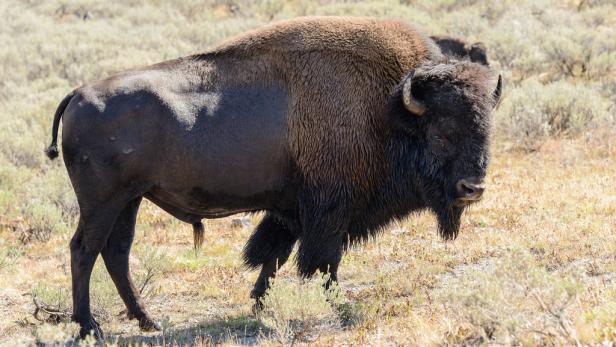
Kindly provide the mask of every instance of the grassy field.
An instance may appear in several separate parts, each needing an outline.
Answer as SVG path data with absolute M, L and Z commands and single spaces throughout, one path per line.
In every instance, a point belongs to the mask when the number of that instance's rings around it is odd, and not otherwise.
M 291 263 L 283 270 L 268 295 L 263 313 L 255 317 L 248 294 L 258 273 L 246 270 L 240 260 L 241 248 L 261 215 L 207 221 L 204 248 L 197 254 L 193 251 L 191 229 L 148 202 L 141 205 L 131 266 L 149 312 L 163 323 L 164 332 L 144 334 L 122 313 L 124 307 L 100 260 L 92 279 L 92 306 L 111 344 L 146 343 L 156 345 L 262 344 L 373 345 L 581 345 L 614 346 L 616 339 L 616 7 L 611 0 L 498 1 L 479 0 L 335 1 L 326 0 L 84 1 L 3 0 L 0 4 L 0 233 L 0 345 L 69 344 L 79 329 L 65 318 L 71 308 L 69 244 L 79 211 L 61 160 L 49 162 L 42 151 L 49 142 L 52 115 L 63 96 L 77 86 L 122 70 L 205 50 L 228 36 L 280 19 L 304 15 L 363 15 L 403 18 L 431 34 L 450 34 L 486 44 L 491 65 L 505 76 L 504 98 L 494 117 L 493 155 L 485 198 L 465 214 L 459 239 L 445 243 L 438 238 L 434 217 L 423 213 L 392 224 L 379 238 L 349 251 L 341 263 L 339 290 L 325 295 L 319 278 L 301 284 Z

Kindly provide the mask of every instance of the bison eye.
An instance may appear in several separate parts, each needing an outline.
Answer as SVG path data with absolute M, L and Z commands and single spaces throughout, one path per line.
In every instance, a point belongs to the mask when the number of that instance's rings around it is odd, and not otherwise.
M 437 135 L 434 135 L 434 141 L 439 148 L 439 150 L 443 152 L 444 155 L 449 156 L 454 154 L 455 153 L 455 149 L 450 140 L 445 136 L 441 134 Z
M 444 136 L 440 135 L 435 135 L 434 138 L 437 143 L 442 146 L 445 147 L 449 142 Z

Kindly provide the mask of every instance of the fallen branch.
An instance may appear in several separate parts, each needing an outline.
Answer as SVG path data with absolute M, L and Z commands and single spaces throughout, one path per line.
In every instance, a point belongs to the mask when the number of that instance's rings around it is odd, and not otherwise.
M 32 296 L 35 307 L 33 314 L 33 316 L 37 321 L 53 324 L 67 323 L 71 321 L 72 313 L 67 309 L 56 306 L 49 305 L 43 302 L 39 302 L 35 296 Z

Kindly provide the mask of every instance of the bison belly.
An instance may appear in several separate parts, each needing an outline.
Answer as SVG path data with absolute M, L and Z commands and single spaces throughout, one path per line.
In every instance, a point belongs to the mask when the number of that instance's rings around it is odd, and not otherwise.
M 205 105 L 193 108 L 197 111 L 194 118 L 180 120 L 173 110 L 175 121 L 163 136 L 166 140 L 164 159 L 160 164 L 166 167 L 154 176 L 155 185 L 150 193 L 154 196 L 195 214 L 206 217 L 219 217 L 239 212 L 269 209 L 287 209 L 293 194 L 291 183 L 290 163 L 286 143 L 287 96 L 283 89 L 263 86 L 244 86 L 188 97 L 189 101 L 204 97 L 207 101 Z

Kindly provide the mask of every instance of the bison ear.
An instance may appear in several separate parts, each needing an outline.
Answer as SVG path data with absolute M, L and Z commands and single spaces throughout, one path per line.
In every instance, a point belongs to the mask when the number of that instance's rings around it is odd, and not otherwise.
M 499 105 L 501 97 L 502 89 L 502 76 L 499 74 L 498 80 L 496 88 L 493 93 L 492 96 L 494 108 L 495 108 Z
M 414 76 L 415 70 L 412 70 L 404 83 L 402 93 L 403 99 L 403 103 L 406 109 L 410 112 L 417 116 L 422 116 L 426 109 L 424 103 L 414 97 L 412 93 L 412 82 Z

